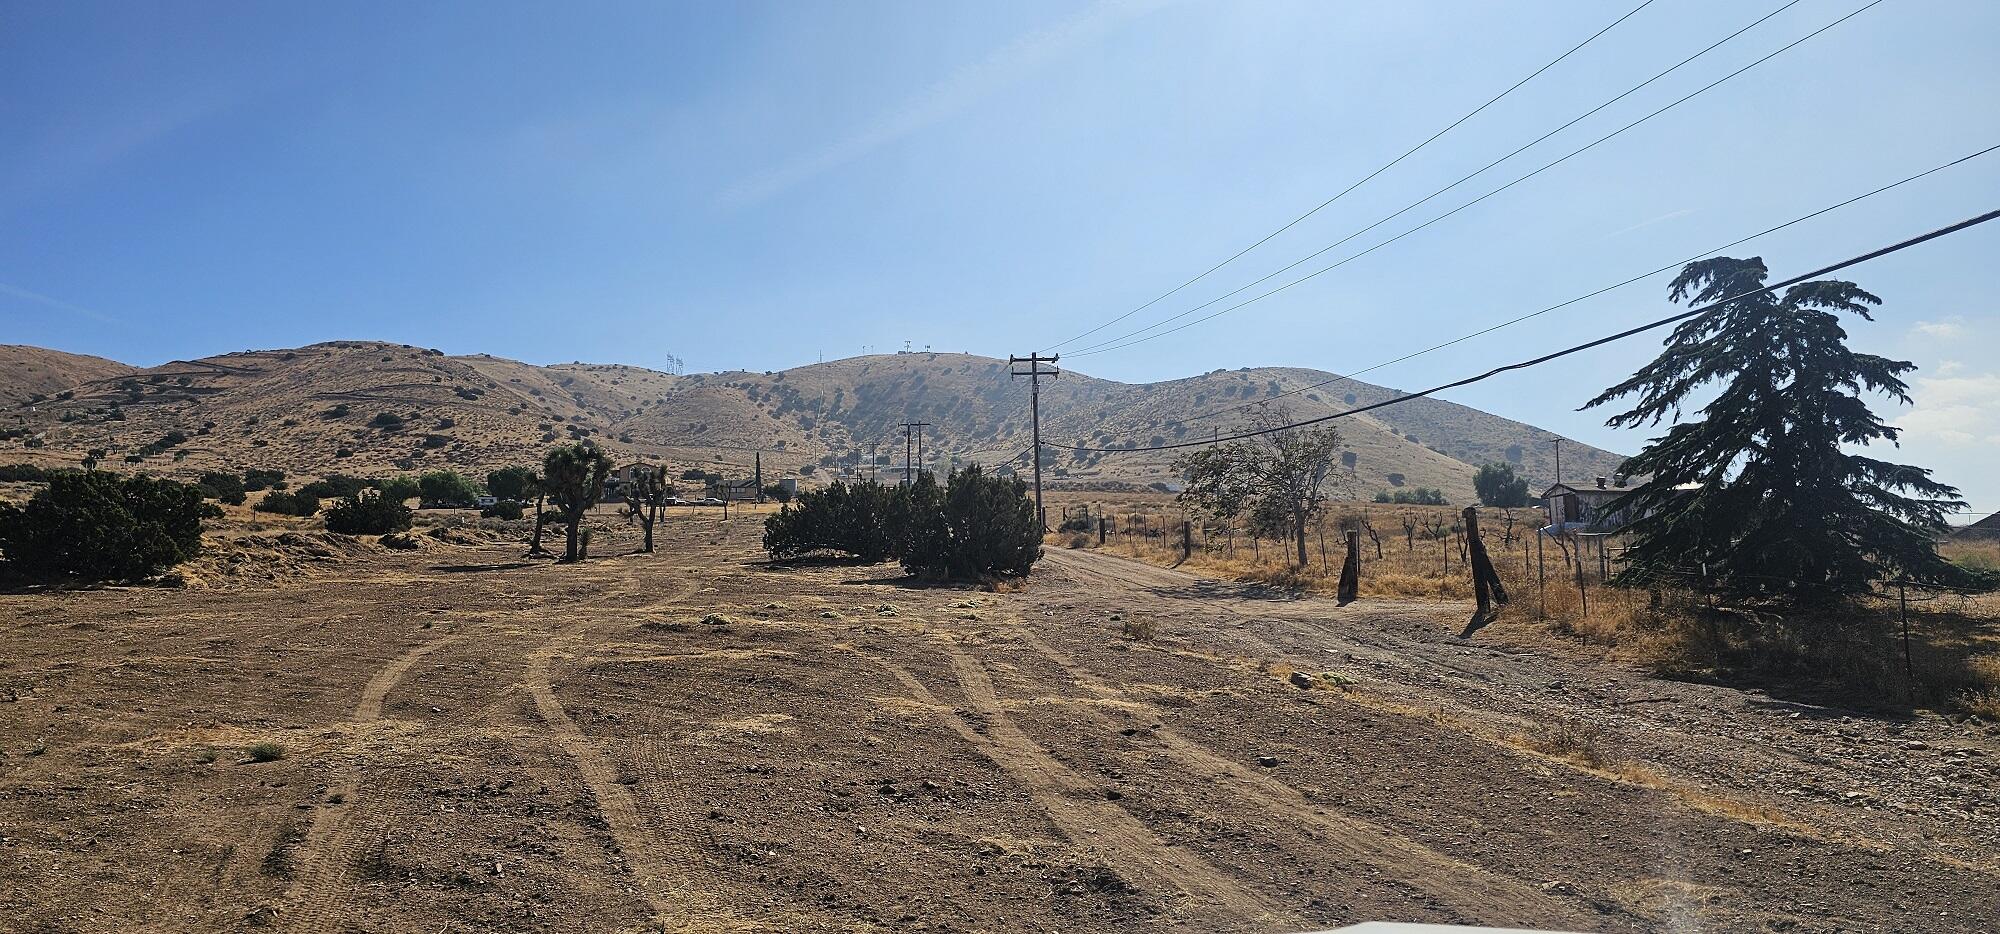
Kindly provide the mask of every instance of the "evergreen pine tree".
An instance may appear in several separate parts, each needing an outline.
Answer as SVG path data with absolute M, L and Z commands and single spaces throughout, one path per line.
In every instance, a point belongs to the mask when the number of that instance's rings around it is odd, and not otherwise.
M 1864 593 L 1872 583 L 1898 575 L 1921 583 L 1952 580 L 1957 571 L 1934 551 L 1949 510 L 1963 506 L 1954 488 L 1929 479 L 1929 470 L 1882 461 L 1846 448 L 1897 438 L 1899 431 L 1876 418 L 1860 395 L 1867 390 L 1909 403 L 1903 376 L 1915 365 L 1849 350 L 1837 312 L 1870 318 L 1867 308 L 1881 300 L 1848 281 L 1803 282 L 1778 294 L 1761 290 L 1768 273 L 1762 259 L 1717 258 L 1687 264 L 1671 286 L 1671 300 L 1718 306 L 1677 326 L 1658 359 L 1586 404 L 1585 409 L 1633 395 L 1637 404 L 1607 421 L 1614 427 L 1675 423 L 1622 467 L 1627 474 L 1651 474 L 1651 481 L 1606 507 L 1643 516 L 1628 526 L 1636 540 L 1621 579 L 1632 584 L 1704 574 L 1710 586 L 1733 598 L 1811 602 Z M 1698 418 L 1682 420 L 1682 411 L 1711 392 Z

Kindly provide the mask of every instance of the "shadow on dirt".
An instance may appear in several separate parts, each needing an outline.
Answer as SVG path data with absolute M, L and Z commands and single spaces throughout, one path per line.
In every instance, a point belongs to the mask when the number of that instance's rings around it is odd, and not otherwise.
M 831 567 L 869 567 L 881 562 L 870 562 L 849 556 L 831 555 L 820 555 L 783 559 L 748 560 L 742 563 L 743 567 L 779 571 L 786 570 Z
M 839 582 L 842 586 L 887 586 L 910 590 L 945 590 L 972 589 L 972 586 L 963 582 L 941 581 L 904 574 L 898 574 L 880 577 L 847 579 Z
M 503 571 L 535 566 L 537 562 L 520 561 L 490 564 L 433 565 L 429 570 L 446 573 L 479 573 Z

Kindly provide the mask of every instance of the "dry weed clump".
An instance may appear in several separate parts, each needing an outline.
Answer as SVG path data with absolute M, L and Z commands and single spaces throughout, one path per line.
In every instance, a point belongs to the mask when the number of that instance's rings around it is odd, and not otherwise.
M 2000 720 L 2000 654 L 1975 656 L 1967 661 L 1966 668 L 1974 683 L 1959 695 L 1958 704 L 1963 710 L 1991 719 Z
M 1149 619 L 1143 619 L 1123 618 L 1114 616 L 1120 623 L 1122 637 L 1136 641 L 1149 642 L 1153 641 L 1157 638 L 1158 630 L 1156 621 Z
M 1617 760 L 1606 748 L 1604 734 L 1597 727 L 1578 721 L 1563 720 L 1555 722 L 1542 731 L 1534 734 L 1518 734 L 1511 738 L 1512 744 L 1593 769 L 1606 770 Z

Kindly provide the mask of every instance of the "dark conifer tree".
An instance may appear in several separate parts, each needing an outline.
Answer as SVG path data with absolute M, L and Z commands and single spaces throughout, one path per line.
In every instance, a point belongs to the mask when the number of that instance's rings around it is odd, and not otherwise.
M 1720 257 L 1688 264 L 1670 287 L 1672 301 L 1720 305 L 1677 326 L 1658 359 L 1586 404 L 1586 408 L 1635 395 L 1637 404 L 1607 421 L 1613 427 L 1675 423 L 1623 466 L 1626 473 L 1651 475 L 1651 481 L 1606 507 L 1644 515 L 1628 527 L 1636 539 L 1622 578 L 1632 584 L 1704 574 L 1710 586 L 1733 598 L 1811 602 L 1864 593 L 1872 583 L 1900 575 L 1922 583 L 1950 581 L 1957 571 L 1934 551 L 1949 511 L 1962 505 L 1954 488 L 1929 479 L 1929 470 L 1878 460 L 1848 448 L 1896 439 L 1899 431 L 1874 416 L 1861 394 L 1876 391 L 1906 404 L 1910 401 L 1902 377 L 1915 365 L 1849 350 L 1838 312 L 1870 318 L 1867 308 L 1881 300 L 1848 281 L 1799 283 L 1780 294 L 1760 290 L 1768 276 L 1763 260 Z M 1700 404 L 1699 418 L 1682 419 L 1683 408 Z

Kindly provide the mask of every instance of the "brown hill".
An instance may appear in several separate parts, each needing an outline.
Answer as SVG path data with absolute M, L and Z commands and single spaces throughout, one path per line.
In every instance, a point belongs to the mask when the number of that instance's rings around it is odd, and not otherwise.
M 30 415 L 43 446 L 27 453 L 49 461 L 75 460 L 94 447 L 109 452 L 105 462 L 187 472 L 214 467 L 266 466 L 306 473 L 339 471 L 373 474 L 448 465 L 472 471 L 531 460 L 560 439 L 593 437 L 622 458 L 641 457 L 742 476 L 761 453 L 767 479 L 802 474 L 813 480 L 877 469 L 901 469 L 904 421 L 925 421 L 925 460 L 939 467 L 972 461 L 1025 470 L 1028 466 L 1028 391 L 1001 360 L 971 355 L 922 353 L 863 356 L 763 374 L 739 372 L 679 376 L 630 366 L 581 363 L 539 366 L 488 356 L 457 357 L 405 345 L 342 341 L 286 350 L 248 351 L 134 371 L 101 372 L 79 382 L 72 398 L 46 401 Z M 1126 384 L 1069 372 L 1043 386 L 1046 477 L 1056 485 L 1171 482 L 1174 451 L 1089 452 L 1068 446 L 1143 448 L 1240 429 L 1251 405 L 1329 378 L 1315 369 L 1252 368 L 1149 384 Z M 1423 399 L 1338 421 L 1352 455 L 1351 488 L 1358 497 L 1397 487 L 1439 487 L 1455 502 L 1471 501 L 1474 464 L 1509 461 L 1536 487 L 1553 480 L 1553 433 L 1448 402 Z M 1314 417 L 1391 397 L 1395 391 L 1351 380 L 1277 400 L 1292 417 Z M 1571 441 L 1562 446 L 1566 478 L 1611 473 L 1620 456 Z
M 0 407 L 11 408 L 70 390 L 91 380 L 128 374 L 134 371 L 133 367 L 100 357 L 74 354 L 25 345 L 0 344 Z

